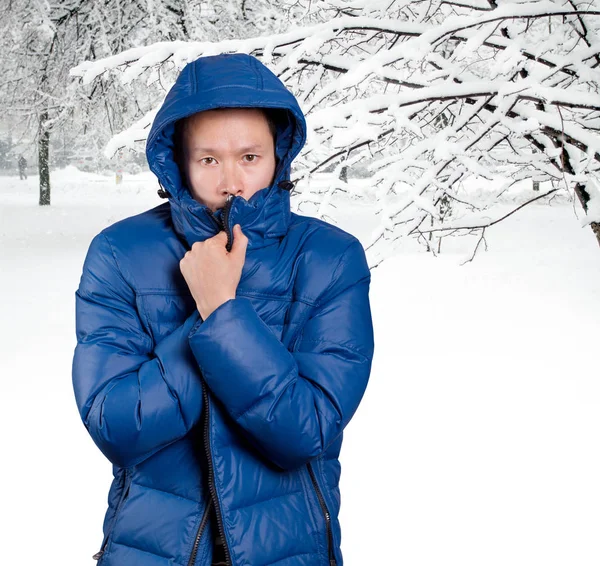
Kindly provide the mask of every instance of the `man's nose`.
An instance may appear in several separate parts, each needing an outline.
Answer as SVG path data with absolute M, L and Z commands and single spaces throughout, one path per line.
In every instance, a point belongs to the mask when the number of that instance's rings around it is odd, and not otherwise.
M 227 194 L 240 195 L 243 191 L 243 182 L 242 177 L 235 164 L 224 164 L 221 177 L 220 190 L 223 194 Z

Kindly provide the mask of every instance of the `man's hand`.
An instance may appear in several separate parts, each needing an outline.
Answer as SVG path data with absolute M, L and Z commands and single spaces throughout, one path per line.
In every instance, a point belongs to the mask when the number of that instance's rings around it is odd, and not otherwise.
M 225 232 L 221 231 L 217 235 L 202 242 L 196 242 L 180 261 L 180 269 L 196 302 L 197 308 L 204 321 L 217 308 L 228 300 L 235 298 L 237 287 L 239 283 L 245 259 L 248 239 L 243 233 L 239 224 L 235 224 L 233 231 L 234 238 L 231 253 L 226 250 L 227 237 Z

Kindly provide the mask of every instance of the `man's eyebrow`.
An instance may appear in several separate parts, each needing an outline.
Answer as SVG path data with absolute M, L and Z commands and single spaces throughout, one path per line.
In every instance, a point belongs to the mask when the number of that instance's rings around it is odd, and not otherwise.
M 262 144 L 253 144 L 237 149 L 238 153 L 250 153 L 250 152 L 263 150 Z M 218 153 L 218 150 L 213 148 L 200 146 L 194 146 L 191 151 L 193 153 Z

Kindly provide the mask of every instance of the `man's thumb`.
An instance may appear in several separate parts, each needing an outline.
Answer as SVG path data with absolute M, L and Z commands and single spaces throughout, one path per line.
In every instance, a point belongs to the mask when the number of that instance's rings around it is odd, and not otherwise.
M 245 256 L 246 251 L 248 242 L 248 239 L 242 231 L 240 225 L 236 224 L 233 229 L 234 235 L 231 253 L 238 255 Z

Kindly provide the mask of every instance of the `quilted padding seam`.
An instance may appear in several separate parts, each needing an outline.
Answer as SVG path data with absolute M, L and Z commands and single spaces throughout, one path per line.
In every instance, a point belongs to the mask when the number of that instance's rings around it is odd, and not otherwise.
M 300 344 L 301 342 L 322 343 L 326 343 L 331 344 L 338 347 L 341 347 L 352 352 L 361 358 L 365 361 L 369 361 L 369 358 L 352 346 L 350 346 L 345 343 L 334 342 L 329 340 L 320 339 L 312 338 L 304 338 L 304 337 L 299 340 Z
M 148 331 L 152 337 L 152 350 L 156 345 L 156 341 L 154 336 L 152 333 L 152 327 L 150 323 L 150 320 L 147 307 L 146 306 L 146 301 L 144 296 L 141 296 L 140 305 L 141 303 L 141 310 L 143 311 L 143 315 L 146 325 Z
M 101 232 L 111 251 L 112 256 L 116 267 L 120 276 L 125 283 L 131 288 L 135 297 L 137 297 L 137 285 L 132 275 L 131 277 L 132 281 L 130 282 L 126 279 L 121 268 L 117 259 L 115 251 L 113 246 L 105 232 Z M 139 309 L 137 307 L 137 301 L 135 301 L 134 304 L 136 312 L 141 315 L 143 314 L 146 320 L 146 327 L 150 330 L 147 314 L 144 309 L 144 313 L 139 313 Z M 150 344 L 150 349 L 153 349 L 154 345 L 154 341 L 149 335 L 144 332 L 142 335 Z
M 196 67 L 195 65 L 190 65 L 191 76 L 191 80 L 188 85 L 189 87 L 189 92 L 188 96 L 192 96 L 196 94 L 197 94 L 197 88 L 198 84 L 197 80 Z
M 255 298 L 262 298 L 276 301 L 281 302 L 299 302 L 307 305 L 312 307 L 316 306 L 316 302 L 310 298 L 306 298 L 298 296 L 294 296 L 294 294 L 278 295 L 262 292 L 245 289 L 239 292 L 237 296 L 242 297 L 247 296 Z
M 294 553 L 279 559 L 274 562 L 269 562 L 263 565 L 264 566 L 272 566 L 279 563 L 292 557 L 301 556 L 310 556 L 314 555 L 320 557 L 318 558 L 323 558 L 316 553 Z
M 160 295 L 169 296 L 192 297 L 191 293 L 180 290 L 175 289 L 173 290 L 161 288 L 141 288 L 136 290 L 137 295 L 141 296 L 148 295 Z
M 312 307 L 316 306 L 316 302 L 310 298 L 306 298 L 292 294 L 280 295 L 276 295 L 250 290 L 245 290 L 238 292 L 240 297 L 247 296 L 255 298 L 262 298 L 280 302 L 301 303 L 306 305 Z
M 330 289 L 336 284 L 337 280 L 337 275 L 341 268 L 343 264 L 346 253 L 350 247 L 354 244 L 354 241 L 348 245 L 340 255 L 340 258 L 334 271 L 329 284 L 326 288 L 321 295 L 321 297 L 326 297 Z M 320 306 L 321 302 L 320 301 L 318 306 Z
M 236 512 L 240 510 L 248 509 L 274 500 L 280 498 L 298 494 L 304 494 L 304 490 L 288 492 L 270 497 L 270 498 L 262 500 L 257 502 L 253 502 L 247 505 L 243 505 L 238 507 L 233 508 L 229 507 L 227 512 Z
M 262 298 L 272 300 L 279 302 L 293 302 L 293 294 L 277 295 L 263 292 L 259 291 L 255 291 L 251 289 L 245 289 L 238 292 L 237 296 L 243 297 L 245 296 L 257 298 Z
M 276 237 L 285 235 L 285 232 L 282 233 L 281 230 L 267 230 L 265 233 L 265 238 Z M 279 190 L 279 196 L 278 203 L 281 215 L 283 215 L 285 211 L 284 200 L 284 192 Z
M 120 275 L 123 280 L 135 293 L 137 286 L 133 277 L 130 283 L 125 277 L 117 259 L 115 251 L 113 246 L 108 237 L 103 230 L 101 233 L 106 241 L 111 251 L 112 256 L 118 271 Z
M 297 347 L 300 341 L 304 331 L 304 327 L 311 315 L 313 309 L 306 309 L 303 314 L 298 323 L 294 333 L 290 339 L 289 344 L 290 352 L 294 353 L 297 349 Z M 314 304 L 310 306 L 314 309 Z
M 201 503 L 196 500 L 184 497 L 164 490 L 162 490 L 142 484 L 135 482 L 135 485 L 142 488 L 154 491 L 168 495 L 178 499 L 191 502 L 197 505 Z
M 312 307 L 317 305 L 316 304 L 313 299 L 296 296 L 292 294 L 280 295 L 266 293 L 261 291 L 257 291 L 250 289 L 244 289 L 237 292 L 237 297 L 243 297 L 262 298 L 280 302 L 299 302 Z M 143 289 L 135 289 L 136 296 L 142 297 L 156 295 L 170 297 L 190 298 L 193 295 L 186 293 L 172 290 L 157 288 L 145 288 Z
M 299 302 L 312 307 L 317 306 L 317 304 L 314 299 L 308 297 L 294 296 L 293 294 L 277 295 L 247 289 L 238 291 L 237 296 L 242 297 L 246 296 L 256 298 L 262 298 L 280 302 Z M 135 289 L 136 296 L 158 295 L 162 296 L 188 298 L 193 295 L 184 292 L 180 292 L 176 290 L 171 290 L 159 288 L 144 288 L 142 289 Z
M 130 465 L 130 467 L 134 467 L 141 463 L 149 457 L 159 452 L 164 448 L 170 445 L 174 441 L 167 441 L 160 445 L 152 448 L 146 452 L 138 456 Z M 183 423 L 183 416 L 182 421 Z
M 225 90 L 231 88 L 242 89 L 256 91 L 256 87 L 242 84 L 228 84 L 226 85 L 217 86 L 207 89 L 203 89 L 203 92 L 208 92 L 221 90 Z M 281 91 L 277 90 L 269 89 L 263 89 L 263 92 L 277 93 L 281 97 Z M 274 104 L 269 104 L 269 106 L 274 108 L 279 107 L 287 109 L 287 106 L 276 105 Z M 234 107 L 234 103 L 231 103 L 230 107 Z
M 350 285 L 341 289 L 339 293 L 334 296 L 329 298 L 326 302 L 319 302 L 315 305 L 318 307 L 324 306 L 343 293 L 348 290 L 361 284 L 366 282 L 370 282 L 371 278 L 370 274 L 356 281 Z M 325 296 L 325 292 L 324 292 L 322 296 Z M 329 286 L 328 288 L 327 290 L 329 290 Z
M 161 555 L 156 553 L 141 549 L 132 545 L 120 542 L 113 541 L 112 546 L 120 546 L 128 548 L 144 554 L 148 554 L 168 561 L 173 565 L 184 566 L 183 564 L 174 560 L 173 558 Z M 112 553 L 112 548 L 109 554 L 108 552 L 107 555 Z
M 264 88 L 264 84 L 262 76 L 258 69 L 258 61 L 254 59 L 250 59 L 250 65 L 252 69 L 254 72 L 256 79 L 256 89 L 259 90 L 263 90 Z

